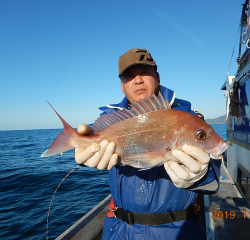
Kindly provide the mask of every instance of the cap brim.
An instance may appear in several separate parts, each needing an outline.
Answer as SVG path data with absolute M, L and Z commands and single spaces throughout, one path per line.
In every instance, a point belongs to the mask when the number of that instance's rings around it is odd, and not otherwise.
M 145 65 L 158 67 L 157 66 L 154 62 L 153 64 L 147 63 L 143 63 L 139 62 L 141 63 L 134 63 L 128 66 L 119 73 L 118 77 L 122 77 L 121 76 L 126 70 L 132 66 L 137 65 Z

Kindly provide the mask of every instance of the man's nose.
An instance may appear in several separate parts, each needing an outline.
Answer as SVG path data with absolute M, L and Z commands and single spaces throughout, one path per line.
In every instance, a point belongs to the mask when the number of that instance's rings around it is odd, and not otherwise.
M 134 79 L 135 83 L 136 84 L 140 84 L 144 82 L 142 76 L 138 75 L 136 75 Z

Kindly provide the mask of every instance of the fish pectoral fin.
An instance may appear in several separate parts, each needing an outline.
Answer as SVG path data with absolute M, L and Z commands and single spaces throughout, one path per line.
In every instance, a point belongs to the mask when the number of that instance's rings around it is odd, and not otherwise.
M 147 169 L 153 168 L 153 167 L 161 165 L 166 161 L 165 157 L 166 151 L 160 151 L 156 152 L 150 152 L 143 154 L 134 155 L 124 158 L 121 159 L 121 164 L 129 165 L 136 168 Z
M 142 168 L 137 171 L 143 171 L 151 169 L 152 168 Z

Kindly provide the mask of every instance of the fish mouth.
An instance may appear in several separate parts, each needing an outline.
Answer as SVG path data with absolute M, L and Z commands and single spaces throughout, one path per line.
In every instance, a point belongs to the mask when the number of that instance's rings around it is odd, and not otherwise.
M 210 152 L 210 158 L 217 159 L 222 159 L 223 157 L 222 153 L 228 148 L 228 144 L 225 142 L 224 142 L 217 147 L 212 150 L 212 152 Z

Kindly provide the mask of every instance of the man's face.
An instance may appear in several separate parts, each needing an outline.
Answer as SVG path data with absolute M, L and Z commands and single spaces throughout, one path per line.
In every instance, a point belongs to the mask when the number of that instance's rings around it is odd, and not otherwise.
M 146 94 L 150 98 L 154 92 L 157 96 L 159 89 L 159 85 L 160 81 L 158 72 L 155 72 L 155 70 L 153 66 L 141 65 L 134 65 L 129 68 L 122 74 L 121 79 L 121 83 L 122 91 L 128 99 L 131 104 L 132 104 L 136 101 L 137 103 L 140 99 L 144 99 Z

